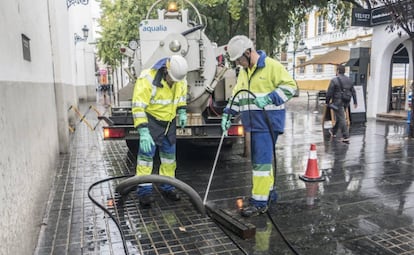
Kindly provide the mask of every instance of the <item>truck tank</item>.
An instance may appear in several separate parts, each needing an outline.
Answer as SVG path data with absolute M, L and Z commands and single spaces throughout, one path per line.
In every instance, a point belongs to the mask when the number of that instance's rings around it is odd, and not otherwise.
M 132 117 L 126 119 L 125 116 L 130 116 L 130 110 L 135 80 L 142 70 L 150 67 L 160 59 L 166 57 L 177 54 L 181 55 L 187 60 L 189 68 L 187 75 L 188 91 L 187 102 L 188 123 L 186 129 L 177 129 L 177 140 L 185 139 L 197 144 L 216 144 L 221 135 L 221 113 L 231 95 L 232 89 L 237 81 L 235 71 L 226 64 L 225 51 L 225 46 L 219 47 L 208 38 L 204 32 L 206 27 L 198 10 L 189 0 L 182 1 L 191 7 L 196 21 L 189 20 L 190 10 L 170 6 L 166 9 L 154 9 L 167 1 L 157 0 L 149 9 L 144 20 L 139 22 L 139 41 L 132 43 L 132 49 L 123 45 L 120 51 L 133 60 L 129 73 L 131 80 L 129 84 L 118 92 L 118 106 L 112 108 L 111 116 L 103 119 L 108 123 L 108 135 L 110 129 L 133 124 Z M 235 138 L 244 138 L 244 132 L 239 120 L 235 118 L 228 136 L 224 144 L 231 144 L 235 142 Z M 126 139 L 131 151 L 131 144 L 139 144 L 134 140 L 138 139 L 136 130 L 129 126 L 124 132 L 124 136 L 117 134 L 116 138 Z M 104 139 L 114 139 L 115 137 L 108 136 L 104 135 Z

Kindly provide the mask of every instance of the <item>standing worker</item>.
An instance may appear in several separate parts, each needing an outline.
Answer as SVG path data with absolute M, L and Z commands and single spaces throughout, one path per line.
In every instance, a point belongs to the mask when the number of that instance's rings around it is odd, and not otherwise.
M 335 124 L 333 128 L 329 130 L 331 138 L 335 138 L 338 130 L 341 130 L 342 136 L 342 142 L 349 143 L 349 130 L 348 126 L 346 122 L 345 111 L 349 106 L 350 100 L 352 96 L 354 108 L 357 108 L 357 102 L 356 93 L 353 84 L 352 80 L 348 77 L 344 75 L 345 71 L 345 67 L 341 65 L 337 65 L 337 71 L 336 76 L 330 82 L 326 96 L 326 105 L 333 104 L 336 106 L 334 111 L 335 117 Z
M 185 77 L 188 71 L 188 65 L 186 60 L 182 56 L 175 55 L 159 60 L 153 67 L 142 71 L 135 84 L 132 101 L 132 112 L 134 120 L 134 127 L 138 129 L 139 135 L 139 150 L 137 159 L 136 176 L 151 175 L 153 167 L 153 160 L 156 150 L 157 145 L 159 149 L 160 163 L 159 174 L 164 176 L 175 177 L 176 163 L 176 117 L 178 113 L 179 125 L 183 128 L 187 123 L 186 108 L 187 84 Z M 149 207 L 154 200 L 152 193 L 153 188 L 151 183 L 139 184 L 137 189 L 140 205 L 144 207 Z M 170 200 L 177 201 L 180 197 L 176 190 L 172 185 L 166 184 L 160 184 L 161 193 Z
M 241 215 L 246 217 L 255 216 L 266 212 L 268 208 L 268 201 L 270 192 L 273 188 L 274 183 L 273 168 L 272 163 L 274 147 L 275 147 L 278 135 L 284 132 L 285 122 L 285 108 L 284 103 L 293 97 L 297 89 L 296 83 L 283 65 L 274 59 L 267 57 L 264 51 L 256 51 L 251 40 L 247 36 L 239 35 L 232 38 L 227 45 L 227 51 L 231 60 L 242 67 L 239 73 L 236 85 L 233 90 L 233 105 L 228 104 L 224 111 L 222 118 L 222 130 L 226 133 L 231 124 L 230 120 L 232 116 L 240 112 L 242 121 L 245 131 L 251 133 L 251 154 L 253 183 L 252 194 L 249 204 L 241 209 Z M 241 90 L 248 90 L 256 95 L 256 99 L 249 93 L 240 93 L 235 97 L 236 93 Z M 270 128 L 267 121 L 270 121 Z

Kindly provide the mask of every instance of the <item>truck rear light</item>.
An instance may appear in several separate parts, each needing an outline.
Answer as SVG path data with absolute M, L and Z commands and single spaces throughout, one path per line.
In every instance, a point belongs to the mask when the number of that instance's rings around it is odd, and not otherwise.
M 243 136 L 244 134 L 244 130 L 243 126 L 231 126 L 228 131 L 228 135 L 231 136 Z
M 124 128 L 108 128 L 104 127 L 103 132 L 104 135 L 104 139 L 115 138 L 121 138 L 125 137 L 125 132 Z

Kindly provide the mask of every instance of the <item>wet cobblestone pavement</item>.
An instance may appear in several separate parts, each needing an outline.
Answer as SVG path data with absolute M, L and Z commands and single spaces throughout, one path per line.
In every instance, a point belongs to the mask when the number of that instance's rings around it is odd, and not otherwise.
M 277 165 L 276 184 L 280 200 L 269 209 L 269 214 L 285 237 L 300 254 L 414 254 L 414 167 L 414 141 L 405 138 L 406 124 L 368 120 L 366 125 L 354 124 L 351 129 L 351 140 L 349 145 L 330 139 L 322 128 L 320 113 L 306 107 L 295 105 L 294 101 L 288 105 L 287 125 L 285 134 L 279 137 L 277 148 Z M 88 190 L 92 184 L 105 178 L 133 174 L 135 170 L 135 160 L 129 156 L 124 142 L 103 141 L 99 126 L 94 132 L 81 122 L 71 136 L 71 152 L 62 156 L 56 168 L 56 175 L 37 248 L 34 254 L 125 254 L 121 236 L 114 222 L 88 198 Z M 244 240 L 216 224 L 212 219 L 197 212 L 186 195 L 182 193 L 182 200 L 174 203 L 155 192 L 156 201 L 152 209 L 141 209 L 132 191 L 122 206 L 114 189 L 122 179 L 115 179 L 98 185 L 91 189 L 90 195 L 111 212 L 120 223 L 130 254 L 294 254 L 285 243 L 269 217 L 265 214 L 251 219 L 240 219 L 256 225 L 256 234 L 253 238 Z M 250 195 L 251 171 L 249 159 L 227 148 L 222 150 L 207 200 L 237 216 L 236 199 Z M 217 147 L 208 148 L 190 147 L 185 144 L 178 144 L 177 166 L 177 178 L 188 184 L 204 197 Z M 322 182 L 303 182 L 298 176 L 304 174 L 308 160 L 310 144 L 316 144 L 319 170 L 326 180 Z M 93 127 L 97 122 L 96 116 L 90 113 L 87 117 Z

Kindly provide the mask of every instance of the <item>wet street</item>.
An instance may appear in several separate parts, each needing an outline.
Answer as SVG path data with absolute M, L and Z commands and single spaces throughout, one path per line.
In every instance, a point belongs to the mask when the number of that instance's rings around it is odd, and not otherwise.
M 287 106 L 288 112 L 285 132 L 279 139 L 276 148 L 277 157 L 276 182 L 279 197 L 277 203 L 272 203 L 269 213 L 250 219 L 239 219 L 256 226 L 256 233 L 252 238 L 244 239 L 217 224 L 212 218 L 200 214 L 183 192 L 181 201 L 171 202 L 162 197 L 156 189 L 155 195 L 156 201 L 151 209 L 140 209 L 136 195 L 132 191 L 122 205 L 115 189 L 125 177 L 102 182 L 91 188 L 94 183 L 107 178 L 134 174 L 136 161 L 128 154 L 126 144 L 121 141 L 103 141 L 100 126 L 94 131 L 80 122 L 71 136 L 71 152 L 62 155 L 56 169 L 55 184 L 50 195 L 48 209 L 45 215 L 41 233 L 35 254 L 125 254 L 121 235 L 115 223 L 97 206 L 89 199 L 88 193 L 113 215 L 120 224 L 129 254 L 287 254 L 295 254 L 292 249 L 301 255 L 348 254 L 414 254 L 414 141 L 405 137 L 406 123 L 369 120 L 364 124 L 353 124 L 350 131 L 351 136 L 350 145 L 329 138 L 327 131 L 322 128 L 320 108 L 315 109 L 300 98 L 294 98 Z M 251 186 L 251 161 L 241 153 L 241 145 L 221 149 L 207 201 L 237 218 L 236 199 L 249 197 Z M 177 146 L 177 178 L 191 186 L 203 200 L 218 147 L 196 147 L 180 142 Z M 320 174 L 326 178 L 324 182 L 305 182 L 298 177 L 306 172 L 311 144 L 315 144 Z M 97 124 L 97 117 L 92 112 L 86 117 L 93 127 Z M 99 111 L 104 112 L 104 107 L 97 105 Z M 83 105 L 84 113 L 89 105 Z M 288 240 L 292 250 L 284 240 Z

